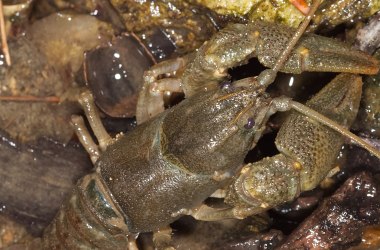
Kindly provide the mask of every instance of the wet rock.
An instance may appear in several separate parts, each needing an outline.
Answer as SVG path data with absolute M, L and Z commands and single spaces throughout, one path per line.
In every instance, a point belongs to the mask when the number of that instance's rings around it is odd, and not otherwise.
M 47 142 L 40 144 L 39 148 L 19 145 L 12 141 L 10 141 L 3 135 L 0 142 L 0 179 L 0 213 L 9 216 L 26 227 L 31 234 L 39 235 L 42 229 L 49 224 L 65 199 L 78 179 L 86 174 L 92 169 L 92 165 L 86 153 L 79 146 L 72 144 L 65 146 L 51 142 Z

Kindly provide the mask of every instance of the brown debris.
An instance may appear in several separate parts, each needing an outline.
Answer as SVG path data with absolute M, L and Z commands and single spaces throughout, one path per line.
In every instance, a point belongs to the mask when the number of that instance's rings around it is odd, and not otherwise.
M 355 175 L 349 179 L 329 198 L 291 234 L 283 245 L 278 249 L 347 249 L 347 247 L 354 246 L 361 242 L 360 233 L 366 226 L 375 225 L 380 223 L 380 182 L 368 173 L 362 172 Z
M 21 225 L 2 215 L 0 215 L 0 249 L 2 249 L 13 244 L 32 239 L 30 235 L 27 232 L 25 228 Z

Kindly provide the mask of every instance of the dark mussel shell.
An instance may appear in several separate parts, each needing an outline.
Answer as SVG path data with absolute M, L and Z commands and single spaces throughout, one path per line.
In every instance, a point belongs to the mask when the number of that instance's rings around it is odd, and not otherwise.
M 143 72 L 154 64 L 154 60 L 135 36 L 130 34 L 124 34 L 114 39 L 107 47 L 100 47 L 85 54 L 85 67 L 86 83 L 94 95 L 96 103 L 100 109 L 108 115 L 114 117 L 131 117 L 135 115 L 135 112 L 138 94 L 143 82 Z

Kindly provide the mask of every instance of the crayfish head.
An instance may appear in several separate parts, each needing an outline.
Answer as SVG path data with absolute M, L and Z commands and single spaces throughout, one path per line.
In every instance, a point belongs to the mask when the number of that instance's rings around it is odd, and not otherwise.
M 248 151 L 250 150 L 255 133 L 256 125 L 256 114 L 260 113 L 257 109 L 261 109 L 262 106 L 268 105 L 270 101 L 266 95 L 263 95 L 261 91 L 252 91 L 252 88 L 241 86 L 233 86 L 227 89 L 225 88 L 198 93 L 185 100 L 174 108 L 168 111 L 163 124 L 163 132 L 167 141 L 166 152 L 177 156 L 178 160 L 182 162 L 182 165 L 187 166 L 193 172 L 205 174 L 211 174 L 217 171 L 228 171 L 235 172 L 243 164 L 243 160 Z

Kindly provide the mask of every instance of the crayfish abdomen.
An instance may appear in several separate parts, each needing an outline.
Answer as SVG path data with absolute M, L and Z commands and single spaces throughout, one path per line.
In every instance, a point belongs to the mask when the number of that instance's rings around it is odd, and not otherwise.
M 92 173 L 79 180 L 73 191 L 68 201 L 65 202 L 54 220 L 45 230 L 40 244 L 36 248 L 32 244 L 32 249 L 116 249 L 127 248 L 129 243 L 128 236 L 128 229 L 124 222 L 124 216 L 117 204 L 114 203 L 106 187 L 97 173 Z M 35 241 L 34 243 L 40 243 Z

